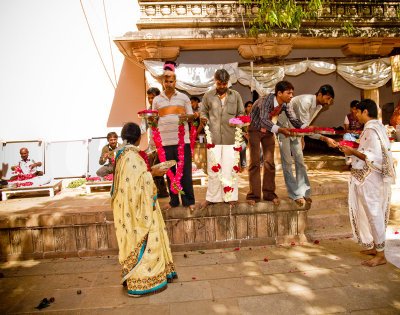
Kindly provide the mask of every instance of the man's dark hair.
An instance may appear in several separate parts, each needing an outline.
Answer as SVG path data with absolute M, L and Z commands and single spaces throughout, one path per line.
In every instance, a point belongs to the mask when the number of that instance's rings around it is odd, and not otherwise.
M 194 96 L 193 96 L 189 98 L 191 99 L 189 100 L 193 100 L 199 102 L 200 102 L 200 99 L 198 97 Z
M 116 132 L 109 132 L 107 135 L 107 140 L 109 140 L 111 138 L 118 138 L 118 136 Z
M 135 144 L 138 139 L 140 138 L 141 134 L 141 132 L 140 127 L 136 124 L 132 122 L 129 122 L 124 125 L 121 131 L 121 135 L 122 139 L 127 141 L 127 143 L 134 144 Z
M 294 90 L 294 87 L 290 82 L 286 81 L 280 81 L 276 84 L 275 89 L 275 94 L 276 96 L 278 92 L 284 93 L 282 92 L 289 90 Z
M 228 82 L 230 78 L 230 76 L 228 72 L 224 69 L 219 69 L 215 72 L 214 76 L 215 80 L 223 82 Z
M 253 106 L 253 102 L 251 101 L 247 101 L 244 106 L 244 108 L 247 108 L 249 104 L 252 104 Z
M 147 90 L 147 95 L 152 95 L 150 94 L 157 96 L 160 94 L 160 90 L 159 89 L 155 87 L 152 87 Z
M 350 108 L 354 108 L 358 106 L 356 105 L 360 102 L 358 100 L 354 100 L 350 102 Z
M 335 96 L 333 87 L 331 85 L 325 84 L 327 85 L 322 85 L 319 89 L 316 94 L 317 96 L 320 92 L 323 95 L 328 95 L 332 97 L 333 99 L 334 97 Z
M 376 103 L 373 100 L 369 99 L 365 99 L 358 103 L 356 107 L 358 109 L 362 112 L 361 113 L 365 110 L 369 111 L 368 112 L 368 116 L 371 118 L 375 118 L 376 119 L 378 115 L 378 111 Z

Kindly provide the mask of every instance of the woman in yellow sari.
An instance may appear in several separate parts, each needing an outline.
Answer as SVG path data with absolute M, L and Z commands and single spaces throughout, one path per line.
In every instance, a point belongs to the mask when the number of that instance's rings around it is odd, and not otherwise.
M 111 204 L 113 211 L 116 233 L 119 249 L 119 260 L 122 270 L 122 278 L 121 282 L 127 285 L 128 295 L 133 296 L 138 296 L 159 291 L 166 288 L 167 283 L 177 276 L 173 262 L 167 233 L 157 198 L 157 190 L 154 184 L 152 176 L 161 176 L 165 173 L 158 168 L 150 172 L 147 164 L 138 147 L 140 140 L 140 127 L 133 123 L 126 123 L 121 132 L 121 136 L 124 141 L 123 146 L 119 148 L 116 156 L 114 178 L 111 194 Z

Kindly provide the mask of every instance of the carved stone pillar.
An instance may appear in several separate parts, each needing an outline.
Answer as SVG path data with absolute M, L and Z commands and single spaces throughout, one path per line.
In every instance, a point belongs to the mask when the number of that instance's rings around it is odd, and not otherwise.
M 382 120 L 382 113 L 380 109 L 379 102 L 379 89 L 377 88 L 369 90 L 363 90 L 362 93 L 362 99 L 369 99 L 373 100 L 377 104 L 378 110 L 378 118 L 381 122 Z

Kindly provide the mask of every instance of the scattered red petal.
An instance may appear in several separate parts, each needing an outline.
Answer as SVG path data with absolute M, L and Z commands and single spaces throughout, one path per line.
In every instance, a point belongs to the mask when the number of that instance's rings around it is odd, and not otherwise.
M 399 234 L 399 232 L 397 231 L 393 234 Z
M 236 252 L 237 251 L 241 248 L 235 248 Z
M 281 247 L 284 245 L 279 245 Z
M 292 270 L 288 271 L 291 273 L 292 273 Z
M 351 236 L 347 236 L 344 238 L 348 239 L 352 237 Z
M 319 244 L 319 240 L 315 240 L 314 243 L 315 244 Z
M 268 259 L 266 258 L 264 258 L 264 262 L 268 262 Z
M 55 301 L 55 299 L 56 298 L 52 297 L 49 299 L 51 303 Z
M 294 246 L 295 244 L 295 242 L 291 242 L 291 245 Z
M 192 280 L 196 280 L 196 277 L 192 277 Z
M 306 272 L 303 273 L 306 274 Z
M 66 257 L 63 258 L 66 259 Z
M 325 227 L 322 228 L 325 229 Z

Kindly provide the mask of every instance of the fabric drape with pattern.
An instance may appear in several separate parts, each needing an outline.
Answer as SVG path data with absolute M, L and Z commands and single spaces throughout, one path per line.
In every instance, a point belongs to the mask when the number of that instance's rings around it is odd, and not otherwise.
M 146 161 L 140 156 L 138 147 L 128 145 L 121 149 L 117 154 L 111 201 L 119 250 L 119 260 L 122 271 L 122 281 L 127 283 L 128 295 L 142 295 L 164 289 L 167 284 L 167 280 L 176 277 L 176 274 L 164 221 L 156 196 L 157 192 L 151 173 L 147 171 Z

